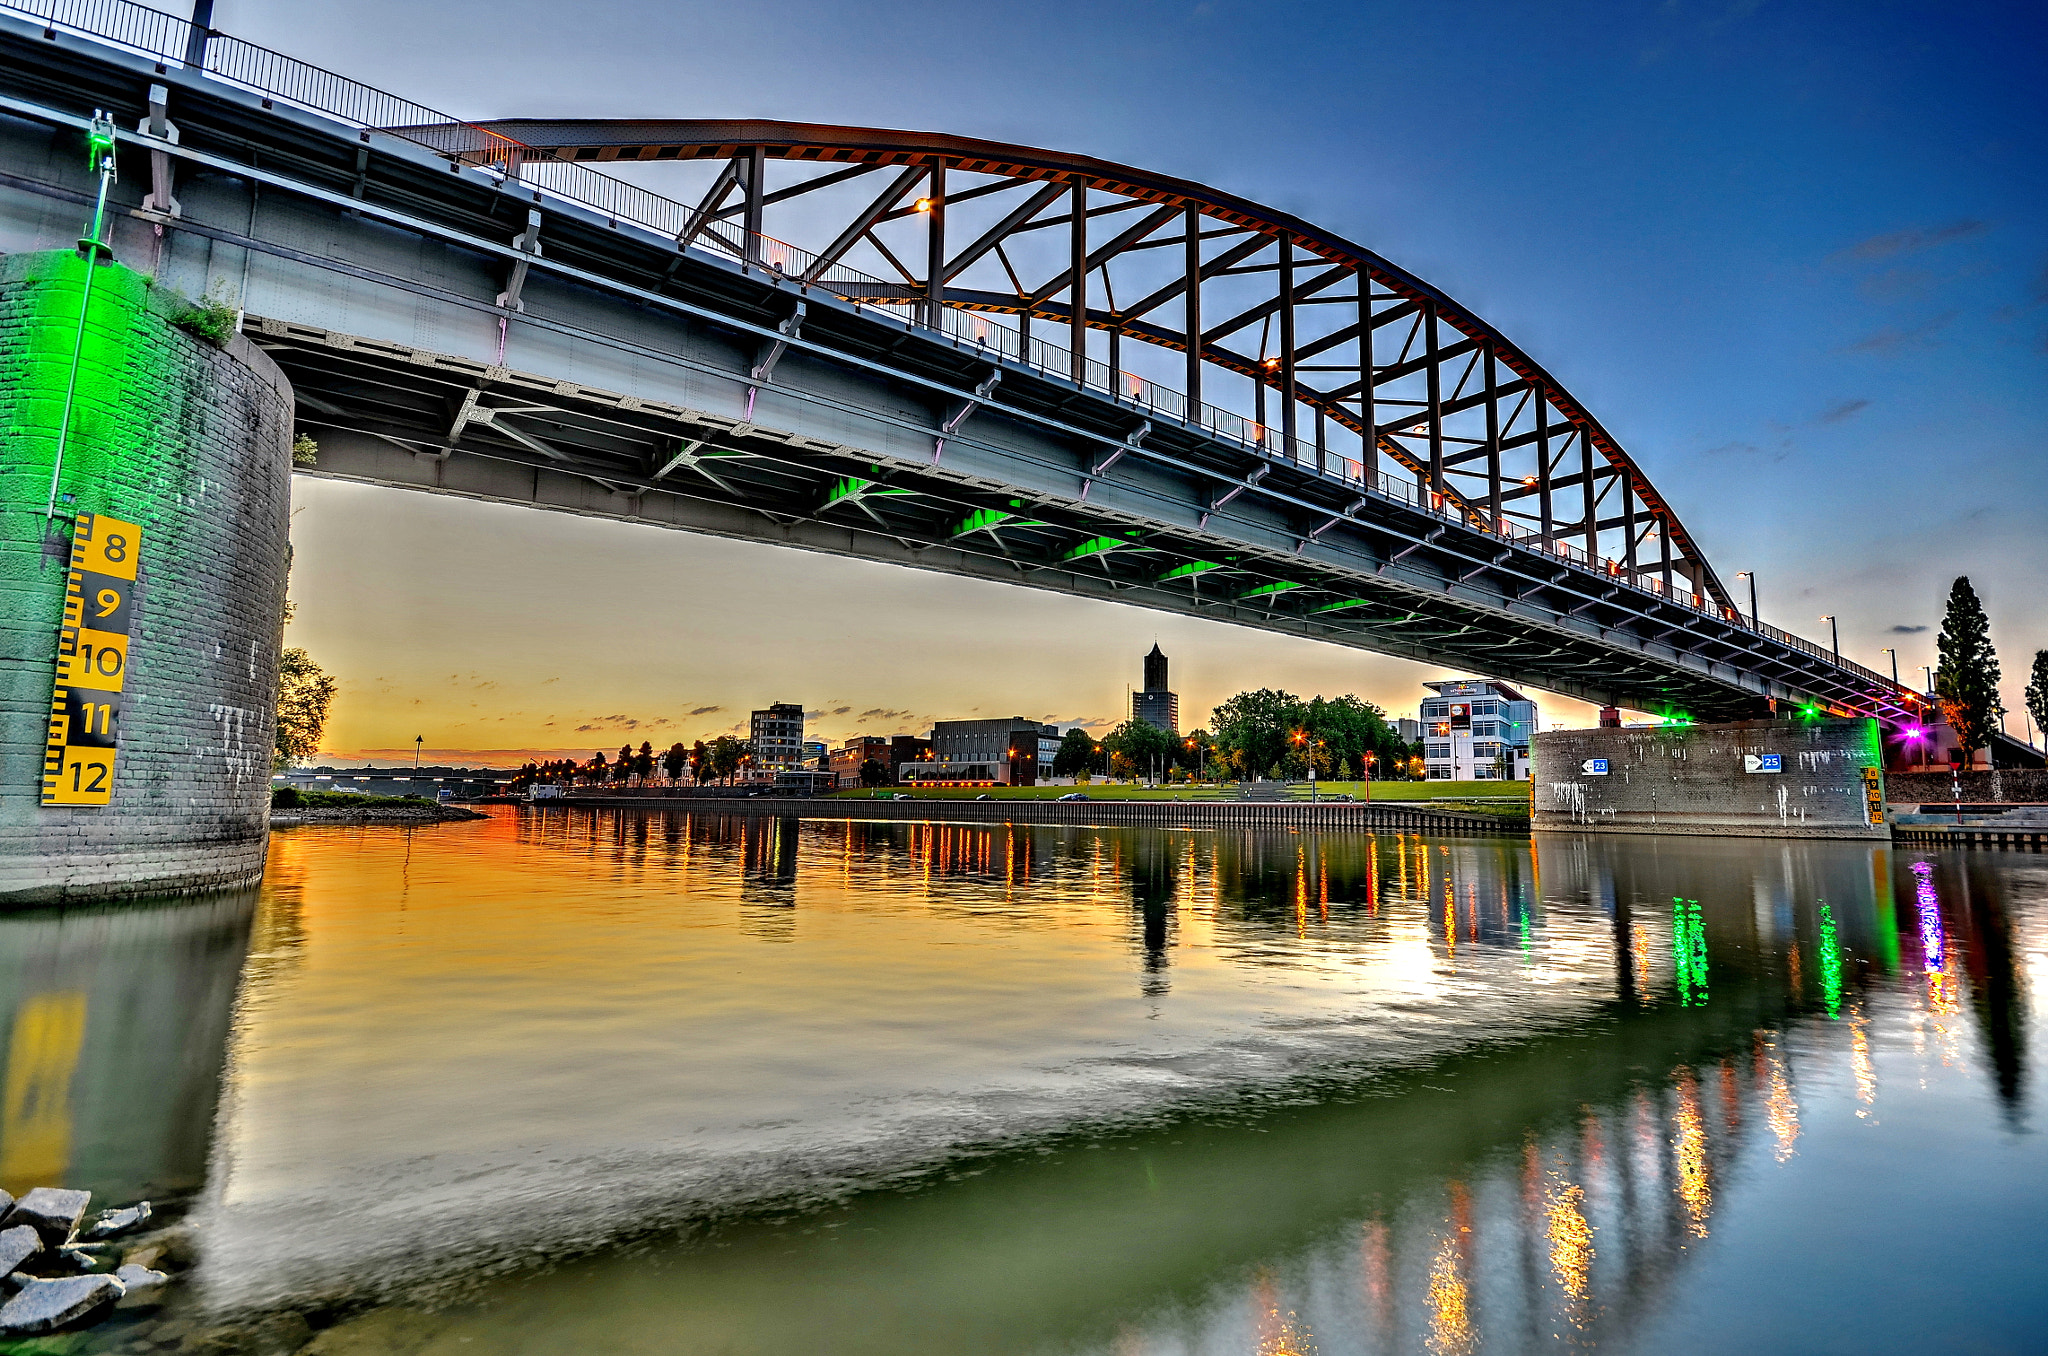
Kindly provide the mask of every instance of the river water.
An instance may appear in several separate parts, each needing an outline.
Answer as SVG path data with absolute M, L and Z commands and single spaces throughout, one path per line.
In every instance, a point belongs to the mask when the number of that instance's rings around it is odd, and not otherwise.
M 2048 1155 L 2037 1127 L 2048 967 L 2048 857 L 1832 843 L 1545 835 L 1529 840 L 870 823 L 500 807 L 482 824 L 280 830 L 262 889 L 225 898 L 0 918 L 0 1013 L 8 1016 L 0 1186 L 85 1185 L 107 1203 L 149 1195 L 186 1220 L 201 1259 L 161 1308 L 127 1308 L 65 1350 L 310 1349 L 318 1353 L 1036 1353 L 1697 1352 L 2041 1351 L 2048 1348 Z

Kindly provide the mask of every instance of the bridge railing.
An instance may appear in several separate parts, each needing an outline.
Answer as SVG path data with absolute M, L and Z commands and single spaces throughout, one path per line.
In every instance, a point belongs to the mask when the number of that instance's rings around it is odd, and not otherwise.
M 837 261 L 821 268 L 815 253 L 761 233 L 751 240 L 741 225 L 725 217 L 698 222 L 694 208 L 381 89 L 216 30 L 209 30 L 204 59 L 206 73 L 261 94 L 367 129 L 405 138 L 438 153 L 476 164 L 545 193 L 831 294 L 868 310 L 1071 380 L 1075 370 L 1070 349 L 1034 334 L 1027 344 L 1018 324 L 989 313 L 945 306 L 934 324 L 923 302 L 905 302 L 906 284 L 873 277 Z M 1838 665 L 1868 682 L 1889 685 L 1889 680 L 1799 636 L 1751 620 L 1700 595 L 1665 583 L 1660 570 L 1628 570 L 1620 561 L 1596 559 L 1572 543 L 1503 517 L 1498 520 L 1420 484 L 1414 477 L 1389 474 L 1306 439 L 1285 440 L 1279 430 L 1205 401 L 1191 409 L 1186 394 L 1084 355 L 1081 382 L 1141 412 L 1187 423 L 1258 453 L 1493 535 L 1666 600 L 1755 631 L 1783 645 Z M 194 29 L 189 20 L 128 0 L 0 0 L 0 12 L 10 11 L 160 60 L 182 64 Z

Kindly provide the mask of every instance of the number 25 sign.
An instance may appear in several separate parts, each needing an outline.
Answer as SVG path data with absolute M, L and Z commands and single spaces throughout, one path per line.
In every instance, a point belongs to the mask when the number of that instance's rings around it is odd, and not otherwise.
M 41 798 L 43 805 L 106 805 L 111 799 L 134 607 L 132 598 L 142 533 L 139 526 L 99 514 L 77 515 L 68 572 L 66 605 L 59 643 Z

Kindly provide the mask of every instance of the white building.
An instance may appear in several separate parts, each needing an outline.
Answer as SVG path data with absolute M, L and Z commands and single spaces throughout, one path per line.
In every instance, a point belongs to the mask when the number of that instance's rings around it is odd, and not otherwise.
M 1423 732 L 1425 766 L 1429 779 L 1460 780 L 1524 779 L 1529 776 L 1529 746 L 1539 718 L 1537 704 L 1505 683 L 1487 680 L 1443 680 L 1423 684 L 1438 695 L 1422 702 L 1419 711 Z

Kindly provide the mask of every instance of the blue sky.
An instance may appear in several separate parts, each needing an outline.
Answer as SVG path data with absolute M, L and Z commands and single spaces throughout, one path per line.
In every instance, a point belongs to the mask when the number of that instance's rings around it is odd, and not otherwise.
M 1907 675 L 1929 661 L 1942 598 L 1956 573 L 1971 574 L 1991 609 L 2014 710 L 2033 651 L 2048 647 L 2048 474 L 2042 400 L 2048 369 L 2048 115 L 2041 11 L 2017 5 L 1707 3 L 1583 4 L 882 3 L 686 6 L 606 0 L 565 5 L 219 0 L 218 26 L 465 116 L 754 116 L 946 130 L 1083 152 L 1203 180 L 1331 226 L 1441 286 L 1516 339 L 1594 411 L 1663 489 L 1723 575 L 1757 570 L 1765 620 L 1823 639 L 1822 612 L 1839 613 L 1845 651 L 1876 667 L 1894 644 Z M 1344 656 L 1356 691 L 1405 708 L 1424 670 Z M 760 548 L 743 549 L 794 590 L 831 589 L 819 563 Z M 1289 674 L 1260 675 L 1254 646 L 1200 700 Z M 1125 677 L 1118 659 L 1098 711 L 1060 689 L 1074 719 L 1114 713 Z M 910 587 L 898 605 L 930 618 L 951 594 Z M 463 506 L 438 506 L 453 533 L 494 531 Z M 321 565 L 301 560 L 301 594 L 321 594 Z M 330 511 L 315 492 L 300 523 Z

